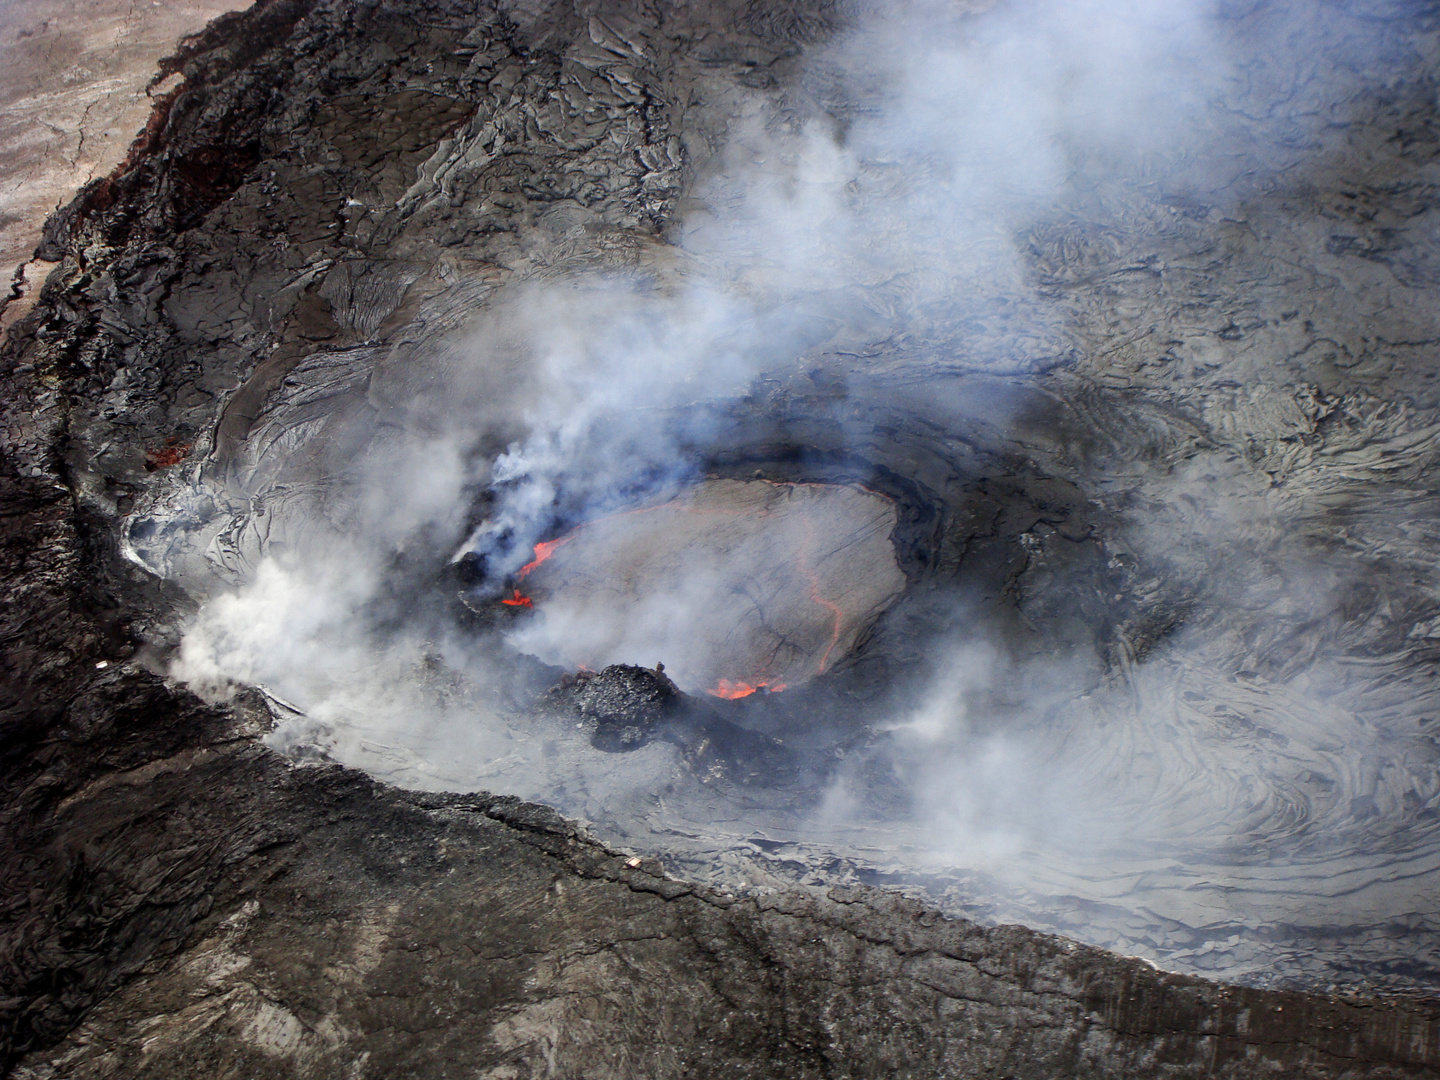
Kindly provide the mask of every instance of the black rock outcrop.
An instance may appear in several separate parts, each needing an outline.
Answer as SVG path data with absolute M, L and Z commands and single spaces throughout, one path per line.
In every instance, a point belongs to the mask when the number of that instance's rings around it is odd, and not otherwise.
M 595 748 L 613 752 L 637 748 L 653 738 L 657 728 L 681 708 L 681 695 L 674 683 L 661 672 L 630 665 L 610 665 L 596 673 L 582 673 L 570 692 L 571 705 L 584 723 L 591 728 L 591 741 Z

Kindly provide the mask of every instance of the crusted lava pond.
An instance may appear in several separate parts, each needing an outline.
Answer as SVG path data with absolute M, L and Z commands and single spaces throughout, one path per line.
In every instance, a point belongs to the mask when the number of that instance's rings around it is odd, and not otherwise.
M 651 657 L 662 662 L 681 690 L 726 698 L 744 697 L 762 688 L 776 692 L 808 683 L 849 652 L 906 585 L 890 541 L 898 517 L 889 499 L 857 487 L 832 484 L 779 484 L 766 481 L 708 480 L 669 500 L 597 519 L 539 547 L 535 560 L 521 570 L 522 595 L 535 603 L 533 618 L 509 637 L 514 647 L 565 668 L 596 668 Z

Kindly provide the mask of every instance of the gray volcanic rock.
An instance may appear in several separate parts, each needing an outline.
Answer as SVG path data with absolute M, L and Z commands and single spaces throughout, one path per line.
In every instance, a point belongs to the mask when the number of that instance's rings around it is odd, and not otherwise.
M 629 665 L 611 665 L 592 675 L 582 673 L 569 696 L 572 706 L 583 722 L 592 728 L 591 741 L 599 750 L 620 751 L 637 748 L 654 736 L 655 731 L 680 704 L 680 692 L 672 681 L 661 672 Z
M 871 244 L 818 261 L 847 265 L 842 287 L 702 236 L 778 131 L 822 116 L 853 132 L 884 111 L 884 81 L 845 61 L 843 29 L 861 14 L 824 3 L 684 5 L 271 0 L 195 39 L 134 157 L 50 220 L 44 246 L 61 266 L 0 357 L 3 724 L 0 1038 L 18 1076 L 492 1076 L 1437 1076 L 1437 864 L 1433 468 L 1440 425 L 1433 388 L 1433 17 L 1378 2 L 1353 17 L 1389 66 L 1333 92 L 1344 49 L 1308 49 L 1306 17 L 1263 3 L 1223 14 L 1251 60 L 1221 96 L 1227 167 L 1203 183 L 1164 155 L 1133 174 L 1081 160 L 1056 199 L 1017 224 L 1024 272 L 1009 273 L 976 238 L 957 269 L 946 234 L 902 273 L 884 252 L 914 234 L 884 216 L 944 186 L 942 162 L 901 169 L 878 153 L 836 188 L 881 214 Z M 606 387 L 545 379 L 528 353 L 522 284 L 560 289 L 536 321 L 595 327 L 624 303 L 670 303 L 702 269 L 743 295 L 801 282 L 747 325 L 771 369 L 694 407 L 684 384 L 628 427 L 692 456 L 663 483 L 750 479 L 872 485 L 890 501 L 905 592 L 809 697 L 788 692 L 663 724 L 674 687 L 629 667 L 569 689 L 622 754 L 603 754 L 482 674 L 508 661 L 503 637 L 453 611 L 455 550 L 507 490 L 494 467 L 550 403 L 567 414 Z M 983 730 L 1024 736 L 1023 782 L 950 831 L 964 839 L 991 810 L 1039 827 L 994 873 L 921 874 L 955 802 L 1013 774 L 954 730 L 886 704 L 919 686 Z M 979 925 L 1018 917 L 1230 978 L 1393 991 L 1389 999 L 1224 986 L 1028 929 Z M 333 656 L 278 631 L 264 589 L 294 617 L 357 630 Z M 573 455 L 623 493 L 644 439 Z M 610 845 L 532 802 L 469 793 L 487 782 L 520 786 L 594 822 Z M 1013 650 L 970 659 L 925 651 L 966 631 Z M 1039 818 L 1075 763 L 1089 771 L 1063 822 Z M 572 281 L 600 269 L 635 285 L 595 298 Z M 318 748 L 418 790 L 406 790 L 316 759 Z M 804 831 L 839 808 L 851 842 Z M 1046 696 L 1055 657 L 1084 677 Z M 624 362 L 643 351 L 640 320 L 625 325 Z M 925 902 L 857 885 L 867 880 L 927 892 Z M 745 350 L 707 338 L 705 361 Z M 157 675 L 177 669 L 211 700 Z M 1312 67 L 1265 67 L 1282 50 Z M 441 508 L 409 518 L 433 487 Z M 824 155 L 804 183 L 830 184 Z
M 11 295 L 0 299 L 0 329 L 6 328 L 29 309 L 51 264 L 33 257 L 46 217 L 81 187 L 115 168 L 169 86 L 160 85 L 157 64 L 175 49 L 177 40 L 200 30 L 215 17 L 244 5 L 237 0 L 185 0 L 181 3 L 139 4 L 117 0 L 90 3 L 79 16 L 73 6 L 51 0 L 12 0 L 0 10 L 0 149 L 0 261 Z
M 52 824 L 90 849 L 71 880 L 105 895 L 108 955 L 130 966 L 135 975 L 54 1051 L 30 1054 L 13 1074 L 19 1078 L 132 1075 L 188 1077 L 206 1071 L 260 1077 L 479 1076 L 966 1076 L 987 1072 L 1015 1078 L 1225 1076 L 1435 1076 L 1434 1016 L 1408 1007 L 1214 986 L 1016 928 L 984 930 L 878 890 L 787 891 L 745 900 L 668 878 L 652 865 L 598 845 L 544 809 L 490 797 L 406 795 L 335 767 L 289 770 L 272 755 L 233 745 L 164 759 L 95 787 L 64 808 Z M 167 964 L 145 962 L 168 933 L 183 933 L 185 949 Z

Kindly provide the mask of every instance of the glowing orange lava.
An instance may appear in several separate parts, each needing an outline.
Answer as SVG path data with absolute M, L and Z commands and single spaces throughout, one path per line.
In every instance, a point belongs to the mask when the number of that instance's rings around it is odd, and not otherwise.
M 710 695 L 729 700 L 737 699 L 749 696 L 763 688 L 772 693 L 784 691 L 787 687 L 784 683 L 772 683 L 767 680 L 761 680 L 754 684 L 721 678 L 716 687 L 707 691 Z
M 817 675 L 825 672 L 832 652 L 838 643 L 843 617 L 843 610 L 838 605 L 822 596 L 819 590 L 818 576 L 809 563 L 809 550 L 813 543 L 813 529 L 811 520 L 807 517 L 802 519 L 805 533 L 805 546 L 800 553 L 798 560 L 800 569 L 809 582 L 812 600 L 829 611 L 833 618 L 830 640 L 820 660 L 816 670 Z
M 537 543 L 534 548 L 534 559 L 522 567 L 516 575 L 516 581 L 523 579 L 529 572 L 549 558 L 557 548 L 567 541 L 571 537 L 562 537 L 551 541 Z M 524 595 L 516 587 L 511 597 L 502 599 L 501 603 L 507 606 L 533 608 L 534 604 L 532 598 Z
M 521 580 L 531 571 L 549 558 L 557 548 L 568 541 L 572 537 L 566 536 L 550 541 L 537 543 L 534 547 L 534 558 L 520 569 L 517 575 L 517 580 Z

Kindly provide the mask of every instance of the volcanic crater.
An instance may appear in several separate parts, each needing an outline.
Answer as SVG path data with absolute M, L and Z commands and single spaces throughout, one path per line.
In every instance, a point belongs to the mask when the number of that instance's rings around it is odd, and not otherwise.
M 4 347 L 16 551 L 48 543 L 44 572 L 17 556 L 8 631 L 26 696 L 10 793 L 18 834 L 7 1048 L 28 1076 L 107 1075 L 141 1061 L 177 1076 L 237 1059 L 264 1075 L 447 1074 L 453 1057 L 483 1076 L 777 1075 L 1106 1075 L 1435 1075 L 1440 952 L 1439 531 L 1440 398 L 1435 391 L 1436 20 L 1428 8 L 1374 0 L 1327 12 L 1275 0 L 1163 16 L 1076 4 L 864 7 L 269 0 L 190 41 L 172 66 L 184 76 L 128 162 L 51 219 L 44 243 L 64 261 Z
M 818 37 L 794 74 L 760 86 L 683 48 L 642 64 L 651 98 L 607 106 L 606 138 L 560 136 L 584 79 L 633 77 L 600 29 L 530 60 L 485 32 L 426 75 L 433 93 L 478 105 L 425 111 L 433 141 L 355 157 L 362 126 L 287 97 L 263 106 L 227 75 L 205 94 L 231 94 L 263 160 L 216 192 L 202 234 L 192 187 L 165 202 L 147 165 L 124 180 L 185 243 L 154 295 L 159 329 L 94 361 L 104 391 L 69 428 L 68 459 L 145 580 L 143 633 L 179 648 L 167 671 L 209 695 L 253 683 L 279 703 L 271 745 L 304 759 L 319 753 L 416 788 L 498 788 L 551 804 L 689 874 L 737 888 L 774 879 L 891 881 L 963 914 L 1023 922 L 1195 971 L 1302 984 L 1428 979 L 1435 916 L 1413 890 L 1440 870 L 1428 711 L 1426 481 L 1433 403 L 1420 354 L 1432 319 L 1425 275 L 1390 280 L 1371 249 L 1310 243 L 1314 224 L 1361 186 L 1374 214 L 1401 214 L 1427 165 L 1408 144 L 1376 142 L 1363 121 L 1297 138 L 1313 94 L 1350 92 L 1351 109 L 1386 108 L 1336 44 L 1341 23 L 1423 82 L 1423 19 L 1314 21 L 1280 5 L 1205 18 L 1230 66 L 1175 69 L 1183 150 L 1074 126 L 1033 132 L 1071 163 L 1044 198 L 976 186 L 967 148 L 978 140 L 1002 172 L 1030 159 L 979 121 L 952 138 L 923 87 L 874 81 L 895 46 L 874 24 Z M 710 723 L 753 731 L 724 750 L 648 738 L 617 757 L 536 701 L 568 671 L 660 664 Z M 133 305 L 159 264 L 137 249 L 99 273 L 122 307 L 96 325 L 143 319 Z M 379 116 L 411 107 L 420 75 L 377 66 L 359 80 Z M 1241 80 L 1253 23 L 1290 35 L 1273 84 Z M 945 24 L 943 72 L 987 33 L 1024 34 L 1001 13 Z M 119 210 L 57 226 L 122 241 Z M 1429 243 L 1419 224 L 1387 241 L 1413 263 Z M 183 588 L 199 612 L 157 603 L 155 579 Z M 324 81 L 352 61 L 339 40 L 313 76 Z M 704 102 L 661 118 L 645 100 L 681 102 L 694 86 Z M 1189 48 L 1167 24 L 1148 30 L 1160 51 Z M 491 227 L 517 198 L 515 233 Z M 515 62 L 516 88 L 483 73 Z M 565 175 L 568 195 L 531 192 Z M 909 143 L 921 114 L 940 126 Z M 816 124 L 852 125 L 817 142 Z M 225 260 L 255 267 L 232 283 Z

